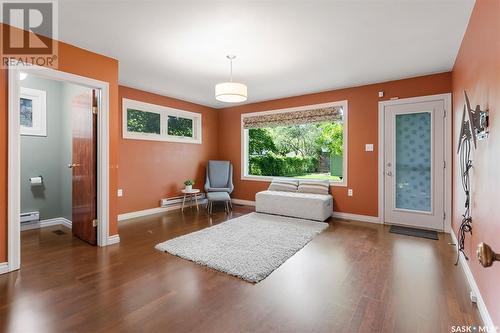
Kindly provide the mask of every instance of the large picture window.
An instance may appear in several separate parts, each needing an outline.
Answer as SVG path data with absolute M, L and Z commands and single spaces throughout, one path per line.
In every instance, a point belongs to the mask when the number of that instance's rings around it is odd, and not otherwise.
M 202 143 L 201 128 L 201 114 L 171 108 L 127 99 L 123 99 L 123 138 L 132 139 L 166 141 L 192 143 Z
M 273 177 L 282 177 L 316 179 L 329 180 L 331 184 L 345 186 L 347 182 L 347 101 L 330 103 L 290 109 L 260 112 L 242 115 L 242 139 L 243 163 L 242 178 L 247 179 L 268 181 Z

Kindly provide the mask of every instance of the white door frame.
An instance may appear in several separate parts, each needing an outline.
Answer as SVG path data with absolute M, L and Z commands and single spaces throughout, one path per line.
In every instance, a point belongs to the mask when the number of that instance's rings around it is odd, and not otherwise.
M 385 210 L 384 165 L 385 147 L 384 143 L 385 135 L 385 108 L 388 106 L 422 102 L 443 101 L 444 105 L 445 119 L 445 127 L 444 140 L 445 148 L 444 152 L 445 156 L 444 187 L 444 207 L 445 211 L 444 222 L 444 232 L 451 233 L 452 181 L 452 116 L 451 101 L 452 95 L 450 92 L 445 94 L 441 94 L 417 97 L 391 100 L 379 102 L 378 125 L 378 145 L 379 149 L 378 158 L 378 213 L 381 224 L 385 222 Z
M 20 269 L 21 250 L 20 245 L 20 137 L 19 103 L 20 83 L 20 72 L 26 72 L 43 78 L 66 82 L 101 90 L 101 103 L 98 115 L 98 134 L 97 153 L 98 159 L 97 182 L 97 217 L 98 221 L 97 234 L 97 246 L 108 246 L 109 230 L 109 83 L 73 74 L 43 67 L 18 65 L 10 67 L 8 73 L 8 211 L 7 216 L 8 233 L 8 272 Z

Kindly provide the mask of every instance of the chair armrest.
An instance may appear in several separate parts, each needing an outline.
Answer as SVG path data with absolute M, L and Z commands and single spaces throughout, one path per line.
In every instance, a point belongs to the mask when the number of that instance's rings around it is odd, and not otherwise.
M 207 164 L 206 171 L 206 180 L 204 186 L 205 192 L 209 192 L 210 186 L 209 173 L 208 169 L 208 165 Z
M 232 193 L 234 189 L 233 180 L 233 166 L 231 162 L 230 167 L 230 171 L 228 185 L 228 189 L 229 189 L 228 193 L 230 194 Z

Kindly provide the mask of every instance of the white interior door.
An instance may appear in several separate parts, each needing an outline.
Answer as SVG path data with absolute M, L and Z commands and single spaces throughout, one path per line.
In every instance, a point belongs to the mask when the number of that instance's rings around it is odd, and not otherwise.
M 444 230 L 444 177 L 445 159 L 444 138 L 445 126 L 444 100 L 433 101 L 390 105 L 385 106 L 384 115 L 385 128 L 384 137 L 384 187 L 385 223 L 411 226 L 415 228 Z

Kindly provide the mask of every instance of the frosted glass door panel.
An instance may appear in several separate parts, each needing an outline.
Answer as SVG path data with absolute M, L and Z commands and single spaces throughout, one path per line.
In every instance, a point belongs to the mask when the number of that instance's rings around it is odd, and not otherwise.
M 431 160 L 432 148 L 431 143 L 432 138 L 431 113 L 427 112 L 420 113 L 398 114 L 395 119 L 396 143 L 396 161 L 395 169 L 396 173 L 395 192 L 395 208 L 416 211 L 430 212 L 432 208 L 432 169 Z

